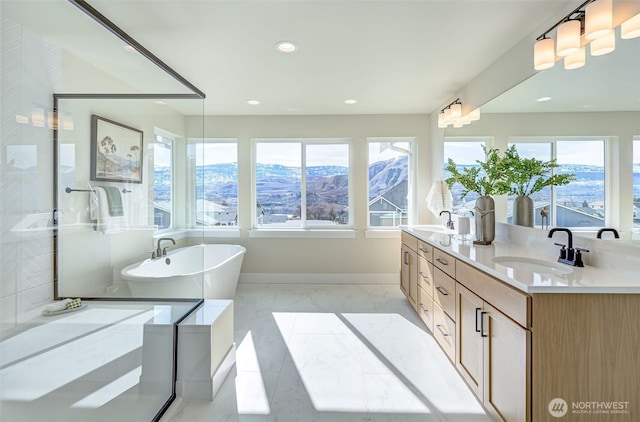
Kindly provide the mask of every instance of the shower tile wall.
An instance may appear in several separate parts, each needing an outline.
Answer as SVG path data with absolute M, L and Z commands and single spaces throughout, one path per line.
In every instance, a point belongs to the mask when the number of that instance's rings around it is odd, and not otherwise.
M 52 132 L 48 126 L 47 117 L 52 108 L 52 94 L 61 81 L 62 54 L 59 48 L 39 35 L 4 16 L 0 16 L 1 43 L 0 48 L 0 207 L 0 320 L 2 329 L 10 328 L 26 314 L 53 298 L 52 231 L 46 229 L 34 230 L 35 225 L 46 225 L 46 216 L 51 215 L 53 200 L 52 195 L 53 153 Z

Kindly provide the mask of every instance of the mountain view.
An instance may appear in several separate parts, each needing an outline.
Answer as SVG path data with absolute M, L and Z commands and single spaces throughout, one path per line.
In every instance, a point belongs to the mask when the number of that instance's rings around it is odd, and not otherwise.
M 266 214 L 300 215 L 300 185 L 301 181 L 300 168 L 280 165 L 261 164 L 257 165 L 256 183 L 257 201 L 261 210 Z M 316 166 L 307 168 L 307 213 L 310 219 L 335 219 L 344 211 L 348 204 L 348 168 L 337 166 Z M 226 207 L 227 211 L 237 207 L 237 163 L 225 163 L 200 166 L 196 166 L 196 199 L 202 199 Z M 590 205 L 604 198 L 604 169 L 598 166 L 588 165 L 561 165 L 558 172 L 575 174 L 577 180 L 569 186 L 559 187 L 557 191 L 558 202 L 566 205 L 580 207 L 585 203 Z M 369 167 L 370 190 L 369 200 L 376 198 L 407 178 L 407 156 L 372 163 Z M 155 173 L 155 201 L 169 201 L 171 172 L 169 168 L 156 168 Z M 634 164 L 634 197 L 640 203 L 640 164 Z M 461 187 L 454 186 L 451 191 L 455 199 L 460 197 Z M 536 200 L 545 200 L 543 192 Z M 469 195 L 466 200 L 474 199 Z

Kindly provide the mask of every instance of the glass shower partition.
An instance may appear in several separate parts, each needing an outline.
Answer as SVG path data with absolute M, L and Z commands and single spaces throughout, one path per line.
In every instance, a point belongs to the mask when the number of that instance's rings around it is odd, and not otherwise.
M 158 420 L 175 396 L 177 323 L 203 301 L 202 275 L 191 278 L 189 289 L 171 277 L 156 278 L 158 265 L 166 275 L 177 249 L 203 242 L 203 232 L 193 225 L 188 188 L 194 184 L 186 163 L 188 138 L 202 138 L 204 94 L 84 1 L 54 0 L 37 3 L 37 14 L 32 2 L 10 1 L 0 2 L 2 29 L 2 148 L 0 152 L 2 217 L 0 249 L 3 257 L 1 273 L 2 327 L 0 334 L 0 420 L 58 419 L 63 420 L 112 420 L 125 409 L 138 420 Z M 45 305 L 62 298 L 81 298 L 80 311 L 66 310 L 50 317 L 40 314 Z M 123 276 L 124 268 L 142 265 L 144 274 Z M 204 256 L 190 257 L 191 265 L 203 269 Z M 32 378 L 26 367 L 37 368 Z

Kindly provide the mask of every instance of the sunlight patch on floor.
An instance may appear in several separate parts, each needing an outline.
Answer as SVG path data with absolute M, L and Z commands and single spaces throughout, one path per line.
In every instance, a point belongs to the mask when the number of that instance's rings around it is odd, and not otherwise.
M 430 413 L 429 409 L 394 372 L 371 351 L 335 313 L 272 313 L 315 409 L 319 411 L 395 413 Z
M 250 330 L 237 347 L 236 352 L 236 365 L 237 375 L 235 381 L 236 391 L 237 409 L 239 414 L 256 415 L 268 415 L 270 411 L 269 401 L 267 396 L 251 331 Z

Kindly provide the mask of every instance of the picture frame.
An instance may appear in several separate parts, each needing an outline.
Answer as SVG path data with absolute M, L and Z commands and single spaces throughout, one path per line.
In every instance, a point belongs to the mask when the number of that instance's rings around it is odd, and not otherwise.
M 136 183 L 142 183 L 143 165 L 143 131 L 125 125 L 96 115 L 91 115 L 91 148 L 90 181 L 102 181 Z

